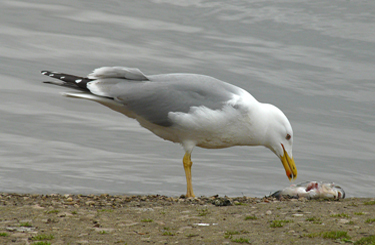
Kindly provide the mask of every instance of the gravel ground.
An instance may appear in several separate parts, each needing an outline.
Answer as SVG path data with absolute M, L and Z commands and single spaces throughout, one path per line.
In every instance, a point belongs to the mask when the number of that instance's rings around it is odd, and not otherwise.
M 186 199 L 182 197 L 169 197 L 156 195 L 144 196 L 106 195 L 64 195 L 54 194 L 50 195 L 28 194 L 0 193 L 0 244 L 33 244 L 37 245 L 58 244 L 219 244 L 333 244 L 341 243 L 364 244 L 375 244 L 375 202 L 373 198 L 350 198 L 338 201 L 294 199 L 277 200 L 271 197 L 259 198 L 243 197 L 233 198 L 213 196 Z

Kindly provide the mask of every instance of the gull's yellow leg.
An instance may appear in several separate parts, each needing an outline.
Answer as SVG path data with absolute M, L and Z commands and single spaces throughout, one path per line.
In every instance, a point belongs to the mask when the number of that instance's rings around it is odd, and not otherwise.
M 185 172 L 187 184 L 187 189 L 186 198 L 192 197 L 196 197 L 195 196 L 193 192 L 192 182 L 191 169 L 192 165 L 191 158 L 191 154 L 187 152 L 186 152 L 183 159 L 183 164 Z

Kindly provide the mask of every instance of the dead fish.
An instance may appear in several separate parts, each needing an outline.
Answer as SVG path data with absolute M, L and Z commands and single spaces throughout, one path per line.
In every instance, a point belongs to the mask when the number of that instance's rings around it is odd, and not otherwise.
M 280 199 L 282 197 L 296 198 L 303 197 L 309 199 L 317 199 L 321 198 L 328 199 L 336 199 L 336 200 L 345 198 L 345 192 L 340 186 L 336 185 L 332 182 L 330 183 L 326 183 L 314 181 L 305 182 L 298 184 L 294 184 L 282 190 L 277 191 L 270 196 Z

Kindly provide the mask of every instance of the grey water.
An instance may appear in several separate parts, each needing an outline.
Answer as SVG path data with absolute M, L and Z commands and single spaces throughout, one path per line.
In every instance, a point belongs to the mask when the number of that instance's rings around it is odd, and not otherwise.
M 209 75 L 244 88 L 260 101 L 274 104 L 284 111 L 293 126 L 294 134 L 293 154 L 298 170 L 297 183 L 309 180 L 336 182 L 352 197 L 375 197 L 375 1 L 320 0 L 314 1 L 291 0 L 277 1 L 146 0 L 142 1 L 24 0 L 1 0 L 0 5 L 0 192 L 41 193 L 89 193 L 178 195 L 186 193 L 186 183 L 182 164 L 183 150 L 179 145 L 162 140 L 139 126 L 137 122 L 93 102 L 66 98 L 58 94 L 69 89 L 41 83 L 51 79 L 40 74 L 40 70 L 50 70 L 84 76 L 100 66 L 125 66 L 138 68 L 146 74 L 177 73 L 195 73 Z M 262 196 L 290 185 L 280 161 L 271 151 L 262 147 L 235 147 L 221 150 L 194 149 L 192 157 L 194 163 L 192 171 L 195 195 Z

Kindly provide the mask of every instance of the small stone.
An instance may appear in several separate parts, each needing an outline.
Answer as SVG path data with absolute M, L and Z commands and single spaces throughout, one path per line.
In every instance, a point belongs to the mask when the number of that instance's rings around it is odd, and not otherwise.
M 216 206 L 229 206 L 233 205 L 231 201 L 228 199 L 225 198 L 221 199 L 217 199 L 212 203 Z
M 196 223 L 193 225 L 203 227 L 207 227 L 211 225 L 208 223 Z
M 162 221 L 156 221 L 154 222 L 160 226 L 165 226 L 165 223 Z
M 73 198 L 71 197 L 69 197 L 65 200 L 68 202 L 72 202 L 73 200 Z
M 125 224 L 126 227 L 131 227 L 139 224 L 139 222 L 135 222 L 133 223 Z
M 340 218 L 339 223 L 344 224 L 346 224 L 350 222 L 349 220 L 345 219 L 341 219 Z
M 16 232 L 17 233 L 12 233 L 11 236 L 17 238 L 26 238 L 30 236 L 30 234 L 28 233 L 23 233 L 25 232 L 20 233 Z
M 53 223 L 57 223 L 58 222 L 54 219 L 48 218 L 45 223 L 49 224 Z
M 78 245 L 89 244 L 89 241 L 85 240 L 78 240 L 80 241 L 76 241 L 76 242 Z
M 58 216 L 61 217 L 66 217 L 73 216 L 73 214 L 65 212 L 61 213 L 59 213 Z
M 297 217 L 301 217 L 305 214 L 297 213 L 296 214 L 292 214 L 292 216 Z
M 101 232 L 110 233 L 114 231 L 116 229 L 110 228 L 94 228 L 95 231 L 100 233 Z
M 181 233 L 185 231 L 185 230 L 189 230 L 193 228 L 190 226 L 183 226 L 185 227 L 180 227 L 178 231 L 179 232 Z
M 85 202 L 86 205 L 90 206 L 95 204 L 95 201 L 89 201 Z
M 31 207 L 35 209 L 41 209 L 39 210 L 44 209 L 46 208 L 39 206 L 41 205 L 36 204 L 31 206 Z
M 29 232 L 35 229 L 35 227 L 6 227 L 6 230 L 11 231 L 25 232 Z
M 150 239 L 150 237 L 145 237 L 147 238 L 141 238 L 141 241 L 150 242 L 151 237 Z

